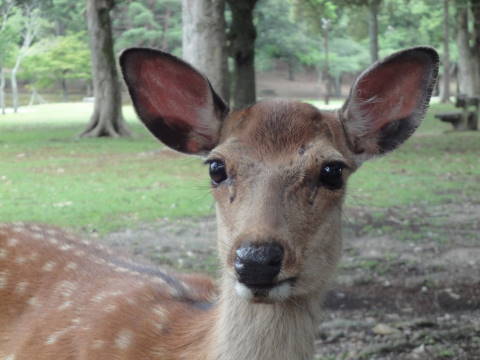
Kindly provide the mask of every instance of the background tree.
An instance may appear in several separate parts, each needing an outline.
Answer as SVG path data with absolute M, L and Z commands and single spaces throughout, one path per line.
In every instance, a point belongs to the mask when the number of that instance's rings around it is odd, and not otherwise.
M 179 55 L 181 54 L 182 38 L 182 30 L 181 3 L 177 0 L 134 0 L 130 1 L 120 1 L 112 11 L 112 15 L 115 35 L 115 48 L 118 50 L 133 46 L 141 46 L 157 48 Z
M 450 54 L 449 47 L 450 39 L 449 35 L 450 31 L 449 26 L 449 0 L 443 0 L 443 6 L 444 18 L 443 22 L 444 27 L 443 58 L 443 76 L 441 97 L 440 101 L 444 103 L 450 101 Z
M 94 112 L 87 127 L 81 136 L 95 137 L 106 136 L 116 137 L 129 135 L 123 116 L 122 111 L 121 88 L 119 80 L 116 62 L 113 49 L 114 47 L 110 14 L 115 4 L 115 0 L 87 0 L 87 19 L 92 59 L 92 69 L 94 88 Z
M 225 78 L 228 75 L 225 69 L 227 65 L 225 56 L 226 48 L 225 25 L 225 0 L 182 0 L 183 28 L 183 48 L 182 57 L 187 61 L 203 72 L 209 79 L 213 87 L 224 100 L 228 97 L 228 84 Z
M 37 90 L 48 88 L 59 84 L 62 92 L 62 99 L 69 102 L 68 83 L 69 80 L 84 80 L 88 89 L 91 81 L 91 65 L 90 52 L 87 42 L 83 33 L 71 34 L 73 35 L 54 37 L 45 39 L 35 44 L 25 59 L 23 67 L 22 78 L 29 80 L 33 95 L 35 96 Z M 90 92 L 87 89 L 86 96 Z
M 13 0 L 6 0 L 0 3 L 0 83 L 0 107 L 3 115 L 6 112 L 5 95 L 6 75 L 5 77 L 6 68 L 8 63 L 13 61 L 12 54 L 16 48 L 16 44 L 20 36 L 20 31 L 22 24 L 21 15 L 19 9 L 14 6 L 15 4 Z
M 14 112 L 18 112 L 19 98 L 17 80 L 17 74 L 20 68 L 22 62 L 26 56 L 41 27 L 41 23 L 40 10 L 36 1 L 27 2 L 26 1 L 21 4 L 22 20 L 22 31 L 21 29 L 22 42 L 18 50 L 14 64 L 11 73 L 12 103 Z
M 256 101 L 255 61 L 255 41 L 257 34 L 254 23 L 254 9 L 258 0 L 226 0 L 231 10 L 231 23 L 228 34 L 229 48 L 229 53 L 233 60 L 234 67 L 233 72 L 233 107 L 237 109 L 250 105 Z

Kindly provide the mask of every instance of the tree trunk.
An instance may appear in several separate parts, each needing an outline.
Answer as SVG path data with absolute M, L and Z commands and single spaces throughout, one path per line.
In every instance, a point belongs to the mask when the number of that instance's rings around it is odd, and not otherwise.
M 225 0 L 182 0 L 183 42 L 183 58 L 193 65 L 207 76 L 213 87 L 219 94 L 220 96 L 224 97 L 226 93 L 223 68 L 223 63 L 225 47 L 225 20 L 224 16 L 225 4 Z
M 472 61 L 473 73 L 470 75 L 474 78 L 475 84 L 475 93 L 478 97 L 480 94 L 480 0 L 470 0 L 473 17 L 474 39 L 474 43 L 472 49 Z
M 168 46 L 168 41 L 167 34 L 169 30 L 170 26 L 170 20 L 172 11 L 168 8 L 166 8 L 163 18 L 162 29 L 162 35 L 160 40 L 161 44 L 161 49 L 166 52 L 168 52 L 169 51 Z
M 470 47 L 469 41 L 468 18 L 468 8 L 457 4 L 457 46 L 459 54 L 458 63 L 458 70 L 457 74 L 459 90 L 459 94 L 464 94 L 468 96 L 473 96 L 475 93 L 475 80 L 472 75 L 474 72 L 472 60 L 472 53 Z
M 11 74 L 11 84 L 12 100 L 12 104 L 13 110 L 16 114 L 18 112 L 19 100 L 18 87 L 16 75 L 18 70 L 18 69 L 17 65 L 12 69 Z
M 258 0 L 227 0 L 232 12 L 232 21 L 229 33 L 230 47 L 230 54 L 234 61 L 234 67 L 233 80 L 234 84 L 233 99 L 233 103 L 235 109 L 243 108 L 256 102 L 255 60 L 255 48 L 256 30 L 253 21 L 253 11 Z
M 323 78 L 325 92 L 324 97 L 324 101 L 327 106 L 329 104 L 330 96 L 330 76 L 329 71 L 330 73 L 329 66 L 329 32 L 328 25 L 325 25 L 325 27 L 323 31 L 324 43 L 324 66 L 322 80 Z
M 444 12 L 444 45 L 443 68 L 443 76 L 442 81 L 443 88 L 442 95 L 440 100 L 443 104 L 450 101 L 450 71 L 449 48 L 449 0 L 443 0 Z
M 371 62 L 373 63 L 377 61 L 379 57 L 378 33 L 378 17 L 380 5 L 382 0 L 371 0 L 369 4 L 369 28 L 370 50 Z
M 114 6 L 114 0 L 87 0 L 87 20 L 92 58 L 92 67 L 94 90 L 94 112 L 89 123 L 84 131 L 80 136 L 96 137 L 107 136 L 111 137 L 126 136 L 131 135 L 127 128 L 122 113 L 121 90 L 113 47 L 113 43 L 110 13 Z
M 293 60 L 290 56 L 287 60 L 288 76 L 288 80 L 291 81 L 295 81 L 295 65 Z
M 5 86 L 6 82 L 5 77 L 5 70 L 2 68 L 0 68 L 0 107 L 3 115 L 4 114 L 6 113 L 5 108 Z
M 64 77 L 61 81 L 62 93 L 62 97 L 64 102 L 68 102 L 69 100 L 68 88 L 67 83 L 67 81 Z

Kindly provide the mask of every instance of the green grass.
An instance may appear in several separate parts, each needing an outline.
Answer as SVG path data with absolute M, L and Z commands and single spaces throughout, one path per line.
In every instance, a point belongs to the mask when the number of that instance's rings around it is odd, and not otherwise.
M 134 133 L 133 139 L 75 139 L 85 125 L 91 113 L 92 104 L 46 104 L 34 108 L 38 111 L 7 115 L 0 118 L 0 220 L 5 221 L 35 221 L 103 232 L 163 217 L 193 216 L 211 212 L 213 202 L 209 194 L 205 170 L 199 159 L 185 157 L 166 150 L 135 121 L 132 109 L 128 106 L 124 111 Z
M 197 216 L 213 212 L 213 200 L 209 194 L 207 172 L 199 158 L 181 156 L 167 150 L 150 136 L 137 121 L 131 107 L 125 107 L 125 115 L 134 134 L 133 139 L 77 139 L 76 135 L 83 129 L 92 111 L 92 104 L 77 103 L 73 104 L 54 104 L 37 106 L 28 111 L 0 116 L 0 221 L 31 221 L 49 223 L 90 231 L 106 232 L 165 217 Z M 480 200 L 480 134 L 475 132 L 444 133 L 450 126 L 433 119 L 433 113 L 447 109 L 444 105 L 436 104 L 414 137 L 398 151 L 386 157 L 366 163 L 351 179 L 347 206 L 385 207 L 418 204 L 428 205 L 460 200 L 466 198 Z

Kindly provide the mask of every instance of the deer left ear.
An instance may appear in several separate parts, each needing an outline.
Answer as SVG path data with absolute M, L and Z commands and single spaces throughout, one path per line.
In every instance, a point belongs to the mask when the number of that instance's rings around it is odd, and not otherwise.
M 349 97 L 341 110 L 341 116 L 346 132 L 359 163 L 376 155 L 382 154 L 393 150 L 406 140 L 416 129 L 424 116 L 437 78 L 439 59 L 437 52 L 433 48 L 427 47 L 417 47 L 398 52 L 374 64 L 360 75 L 352 87 Z

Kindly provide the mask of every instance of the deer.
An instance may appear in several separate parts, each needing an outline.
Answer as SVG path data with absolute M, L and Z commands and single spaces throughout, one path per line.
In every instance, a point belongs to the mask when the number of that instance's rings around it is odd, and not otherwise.
M 308 360 L 313 358 L 315 333 L 322 317 L 322 298 L 328 288 L 341 256 L 341 216 L 348 178 L 367 160 L 393 151 L 415 131 L 425 114 L 438 73 L 439 57 L 431 47 L 416 47 L 399 51 L 372 65 L 358 76 L 343 107 L 335 111 L 322 111 L 309 104 L 290 100 L 263 100 L 244 109 L 231 111 L 201 72 L 179 58 L 154 49 L 134 48 L 125 50 L 120 57 L 121 69 L 138 116 L 154 136 L 171 149 L 187 154 L 202 156 L 209 172 L 218 228 L 217 243 L 221 271 L 218 282 L 199 274 L 178 274 L 133 262 L 90 240 L 82 239 L 53 226 L 19 223 L 0 225 L 0 360 L 86 359 L 217 360 Z

